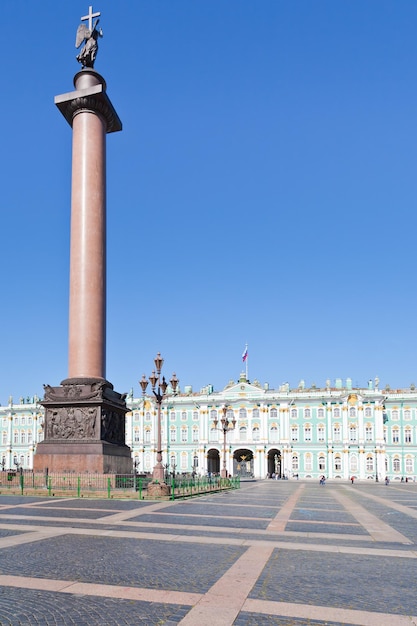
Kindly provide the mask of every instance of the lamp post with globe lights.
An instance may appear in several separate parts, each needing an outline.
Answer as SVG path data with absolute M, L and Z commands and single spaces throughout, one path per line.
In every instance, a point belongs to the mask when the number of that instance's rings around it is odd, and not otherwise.
M 227 433 L 235 428 L 236 424 L 236 420 L 233 416 L 231 422 L 227 416 L 228 410 L 228 406 L 222 406 L 222 413 L 223 415 L 220 421 L 221 427 L 217 428 L 219 422 L 217 418 L 214 421 L 214 427 L 219 430 L 223 431 L 223 467 L 220 473 L 221 478 L 227 478 L 226 453 L 226 445 Z
M 164 467 L 162 463 L 162 447 L 161 424 L 161 406 L 167 390 L 168 384 L 163 375 L 161 379 L 161 372 L 164 361 L 159 352 L 154 360 L 155 365 L 155 369 L 149 377 L 149 381 L 144 374 L 139 382 L 144 397 L 148 384 L 150 381 L 157 406 L 157 448 L 156 463 L 153 470 L 152 477 L 152 481 L 148 486 L 148 495 L 167 495 L 169 492 L 169 487 L 164 481 L 165 474 Z M 176 393 L 177 388 L 179 381 L 174 373 L 169 383 L 174 394 Z

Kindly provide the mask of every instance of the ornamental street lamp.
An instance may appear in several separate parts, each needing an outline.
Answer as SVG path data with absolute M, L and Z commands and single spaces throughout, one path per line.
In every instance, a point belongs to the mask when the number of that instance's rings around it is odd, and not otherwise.
M 236 424 L 236 420 L 234 416 L 231 422 L 227 416 L 228 410 L 228 406 L 223 406 L 222 411 L 223 416 L 221 419 L 221 428 L 218 428 L 219 431 L 220 429 L 223 433 L 223 467 L 220 473 L 221 478 L 227 478 L 226 455 L 226 443 L 227 433 L 235 428 Z M 214 421 L 214 427 L 217 429 L 218 421 L 217 417 Z
M 144 374 L 139 382 L 141 387 L 143 396 L 145 396 L 147 386 L 150 381 L 153 393 L 155 397 L 157 406 L 157 450 L 156 463 L 153 470 L 152 478 L 152 482 L 148 489 L 148 493 L 159 491 L 161 494 L 170 490 L 164 481 L 164 467 L 162 463 L 161 418 L 161 408 L 162 402 L 165 396 L 168 385 L 164 376 L 161 379 L 161 371 L 164 361 L 159 352 L 154 361 L 155 365 L 155 369 L 149 377 L 149 382 Z M 174 394 L 175 394 L 179 381 L 174 373 L 170 381 L 170 384 Z M 159 486 L 155 490 L 155 484 Z

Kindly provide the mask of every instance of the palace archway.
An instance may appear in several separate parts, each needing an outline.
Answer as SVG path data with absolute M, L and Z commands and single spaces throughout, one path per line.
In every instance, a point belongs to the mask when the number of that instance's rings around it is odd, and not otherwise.
M 234 452 L 233 457 L 233 475 L 236 476 L 252 478 L 254 477 L 254 463 L 253 452 L 248 449 L 239 449 Z
M 268 452 L 267 461 L 267 470 L 270 477 L 274 474 L 278 476 L 278 478 L 282 478 L 281 461 L 281 452 L 277 449 L 272 449 Z
M 218 449 L 210 449 L 207 453 L 207 472 L 210 476 L 210 474 L 216 474 L 214 475 L 220 474 L 220 455 Z

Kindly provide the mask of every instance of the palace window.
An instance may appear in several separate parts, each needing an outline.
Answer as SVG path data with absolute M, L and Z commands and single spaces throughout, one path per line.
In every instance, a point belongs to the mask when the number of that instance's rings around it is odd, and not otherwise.
M 28 431 L 28 444 L 32 444 L 33 440 L 33 436 L 32 431 Z
M 307 419 L 311 417 L 311 412 L 310 408 L 305 408 L 304 411 L 304 418 L 308 418 Z
M 310 453 L 306 453 L 305 456 L 304 460 L 305 462 L 305 471 L 312 471 L 312 456 Z
M 399 443 L 399 429 L 397 428 L 393 428 L 392 431 L 392 442 L 395 443 Z
M 217 419 L 217 410 L 211 410 L 210 413 L 210 418 L 213 422 L 214 421 Z
M 32 416 L 29 416 L 28 419 L 28 424 L 29 426 L 32 425 Z
M 340 409 L 338 408 L 334 408 L 333 415 L 335 418 L 339 418 L 340 416 Z
M 295 442 L 298 441 L 298 428 L 297 426 L 293 426 L 291 429 L 291 441 Z
M 181 442 L 185 443 L 186 442 L 188 441 L 188 429 L 186 428 L 182 428 L 181 431 Z
M 411 428 L 409 427 L 407 427 L 404 432 L 404 435 L 405 443 L 411 443 L 412 441 L 412 435 Z
M 394 472 L 400 472 L 400 462 L 399 458 L 394 458 L 393 463 L 393 468 Z
M 297 455 L 293 455 L 292 458 L 292 469 L 293 471 L 297 471 L 299 468 L 298 460 L 298 456 Z
M 218 440 L 218 435 L 219 431 L 215 428 L 211 428 L 210 431 L 210 441 L 213 442 L 217 442 Z
M 323 418 L 324 416 L 324 410 L 323 408 L 319 408 L 317 412 L 318 419 L 319 418 Z
M 356 409 L 353 407 L 352 406 L 349 410 L 349 417 L 355 417 L 356 415 Z
M 226 418 L 231 422 L 234 418 L 234 413 L 233 409 L 228 409 L 226 413 Z
M 254 441 L 259 441 L 260 437 L 260 432 L 259 427 L 254 427 L 252 430 L 252 436 Z
M 277 418 L 278 414 L 277 410 L 276 408 L 272 408 L 270 411 L 270 417 L 273 418 Z
M 135 412 L 134 415 L 134 421 L 139 421 L 140 416 L 138 412 Z
M 320 455 L 318 459 L 318 467 L 319 471 L 325 471 L 326 469 L 326 461 L 325 456 Z
M 335 455 L 334 460 L 334 468 L 336 472 L 341 471 L 342 467 L 341 461 L 341 457 L 339 455 Z
M 407 473 L 413 473 L 413 459 L 409 457 L 408 456 L 405 460 L 405 469 Z
M 246 419 L 247 417 L 247 412 L 245 408 L 241 408 L 239 411 L 239 419 Z
M 193 421 L 198 421 L 199 419 L 199 415 L 197 411 L 194 411 L 193 414 L 192 419 L 193 417 Z
M 174 443 L 177 441 L 177 430 L 175 427 L 170 429 L 170 441 Z
M 239 430 L 239 437 L 240 441 L 246 441 L 247 437 L 247 431 L 246 427 L 242 426 Z
M 298 409 L 295 408 L 291 409 L 291 417 L 292 419 L 296 419 L 297 417 L 297 410 Z
M 398 410 L 392 410 L 391 412 L 391 416 L 392 420 L 398 420 L 399 418 L 399 414 Z
M 187 455 L 186 453 L 182 453 L 181 456 L 181 469 L 183 470 L 187 469 Z
M 19 435 L 18 431 L 14 431 L 14 433 L 13 440 L 14 444 L 18 444 L 19 442 Z
M 317 431 L 318 441 L 320 442 L 324 441 L 325 437 L 325 430 L 324 426 L 320 425 L 319 425 L 317 429 Z
M 137 443 L 140 441 L 140 433 L 139 429 L 135 428 L 134 431 L 134 442 Z
M 254 408 L 252 414 L 254 419 L 255 418 L 259 418 L 259 410 L 258 408 Z
M 304 428 L 304 440 L 307 441 L 311 441 L 311 427 L 310 425 L 306 425 Z
M 273 442 L 278 442 L 278 430 L 277 426 L 273 425 L 270 429 L 270 441 Z
M 356 442 L 357 440 L 357 429 L 356 425 L 350 425 L 349 430 L 349 436 L 350 442 Z
M 367 442 L 369 442 L 373 440 L 373 429 L 371 425 L 366 425 L 365 430 L 365 438 Z
M 181 414 L 181 419 L 182 421 L 186 421 L 187 419 L 187 412 L 185 411 L 184 410 Z
M 151 414 L 148 410 L 145 415 L 145 420 L 147 421 L 151 421 Z
M 25 416 L 22 416 L 21 419 L 21 424 L 22 426 L 26 424 L 26 420 Z
M 341 429 L 339 424 L 335 424 L 333 428 L 333 439 L 336 443 L 337 442 L 341 440 Z
M 366 461 L 366 470 L 369 472 L 373 472 L 374 470 L 374 464 L 373 457 L 371 456 L 367 456 Z
M 193 443 L 195 443 L 199 441 L 199 430 L 197 428 L 193 428 L 192 433 L 192 439 Z
M 372 411 L 370 407 L 366 407 L 365 410 L 365 417 L 371 417 L 372 413 Z
M 170 419 L 171 421 L 175 421 L 176 419 L 176 415 L 175 411 L 172 411 L 170 414 Z
M 410 420 L 411 418 L 411 411 L 408 409 L 407 408 L 404 412 L 404 419 L 406 420 Z
M 6 445 L 7 443 L 7 433 L 8 432 L 4 431 L 2 433 L 2 445 Z
M 147 453 L 144 459 L 145 469 L 150 469 L 151 463 L 150 454 Z
M 151 432 L 148 428 L 146 431 L 145 429 L 145 435 L 144 442 L 149 444 L 150 442 L 151 436 Z
M 351 454 L 350 457 L 349 461 L 350 463 L 350 471 L 353 472 L 357 472 L 358 470 L 358 458 L 356 454 Z

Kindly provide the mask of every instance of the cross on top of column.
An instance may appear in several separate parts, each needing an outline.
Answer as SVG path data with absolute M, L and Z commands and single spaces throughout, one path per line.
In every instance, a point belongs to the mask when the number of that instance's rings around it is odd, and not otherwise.
M 90 6 L 89 7 L 89 12 L 86 16 L 82 17 L 81 16 L 81 21 L 88 20 L 88 28 L 91 32 L 93 28 L 93 18 L 98 17 L 102 14 L 99 12 L 93 13 L 93 9 L 92 5 Z

